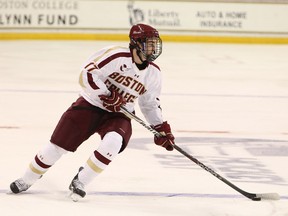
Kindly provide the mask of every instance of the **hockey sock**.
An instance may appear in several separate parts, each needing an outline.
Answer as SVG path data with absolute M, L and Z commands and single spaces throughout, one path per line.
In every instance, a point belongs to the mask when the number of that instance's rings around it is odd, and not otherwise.
M 105 135 L 100 144 L 98 149 L 91 155 L 87 161 L 84 166 L 84 168 L 78 175 L 79 180 L 85 185 L 89 184 L 92 180 L 104 170 L 120 151 L 122 144 L 122 136 L 115 132 L 110 132 Z
M 36 180 L 37 180 L 64 154 L 67 152 L 65 149 L 59 147 L 52 143 L 49 143 L 43 147 L 38 153 L 32 161 L 29 166 L 29 167 L 24 174 L 23 179 L 26 183 L 30 185 L 34 184 Z

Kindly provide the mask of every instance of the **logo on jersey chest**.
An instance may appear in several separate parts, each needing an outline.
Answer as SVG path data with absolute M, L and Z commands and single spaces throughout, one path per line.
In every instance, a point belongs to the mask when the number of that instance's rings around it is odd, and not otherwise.
M 128 68 L 126 64 L 124 64 L 120 66 L 120 71 L 124 72 L 130 70 L 130 68 Z
M 113 79 L 113 80 L 122 85 L 135 91 L 140 95 L 144 94 L 147 91 L 145 87 L 142 83 L 135 79 L 129 76 L 124 76 L 117 72 L 113 72 L 113 73 L 109 75 L 109 78 Z M 105 84 L 107 84 L 106 82 Z

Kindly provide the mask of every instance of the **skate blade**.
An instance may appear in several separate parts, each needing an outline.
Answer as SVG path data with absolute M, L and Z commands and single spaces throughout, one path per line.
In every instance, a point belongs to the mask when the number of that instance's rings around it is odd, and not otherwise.
M 9 195 L 19 195 L 19 193 L 15 193 L 11 191 L 7 191 L 6 194 Z
M 83 198 L 79 195 L 75 193 L 71 192 L 69 196 L 72 200 L 73 202 L 77 202 Z

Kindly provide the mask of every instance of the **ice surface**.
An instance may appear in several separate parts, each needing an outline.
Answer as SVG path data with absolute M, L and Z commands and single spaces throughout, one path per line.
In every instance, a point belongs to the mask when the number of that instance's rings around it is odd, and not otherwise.
M 79 68 L 91 53 L 107 45 L 128 45 L 122 42 L 98 41 L 0 41 L 0 137 L 1 143 L 0 162 L 0 209 L 3 216 L 34 215 L 49 216 L 53 215 L 150 216 L 187 216 L 215 216 L 229 215 L 234 216 L 288 216 L 288 175 L 287 171 L 288 151 L 288 45 L 250 45 L 179 43 L 164 43 L 163 53 L 156 61 L 163 73 L 163 94 L 161 98 L 164 117 L 169 121 L 176 137 L 177 144 L 206 165 L 244 190 L 255 193 L 278 192 L 282 198 L 278 201 L 252 202 L 176 151 L 168 152 L 153 144 L 152 134 L 136 122 L 133 123 L 134 131 L 129 147 L 114 160 L 108 168 L 87 187 L 87 196 L 76 204 L 68 198 L 68 187 L 78 168 L 82 165 L 97 146 L 99 138 L 96 134 L 83 144 L 76 153 L 65 155 L 34 185 L 25 193 L 19 195 L 9 194 L 9 184 L 22 175 L 26 168 L 41 146 L 49 141 L 50 136 L 61 115 L 78 96 L 78 84 Z M 144 118 L 138 110 L 137 116 Z

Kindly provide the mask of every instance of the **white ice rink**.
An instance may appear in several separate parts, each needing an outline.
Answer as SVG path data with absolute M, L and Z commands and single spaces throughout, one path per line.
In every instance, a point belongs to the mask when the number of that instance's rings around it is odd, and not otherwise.
M 164 43 L 163 53 L 156 62 L 162 70 L 164 79 L 162 101 L 163 115 L 170 123 L 179 146 L 239 187 L 249 192 L 257 193 L 278 192 L 282 198 L 278 201 L 250 201 L 176 151 L 168 152 L 154 144 L 152 134 L 136 122 L 133 122 L 134 131 L 129 147 L 114 160 L 108 168 L 87 187 L 88 194 L 83 201 L 75 203 L 68 199 L 68 185 L 80 166 L 84 164 L 99 142 L 99 137 L 95 135 L 82 145 L 77 152 L 65 155 L 34 185 L 25 193 L 18 195 L 9 194 L 9 184 L 22 175 L 26 168 L 41 146 L 48 142 L 52 132 L 62 114 L 78 96 L 78 77 L 80 67 L 90 54 L 107 45 L 122 45 L 127 46 L 128 42 L 68 41 L 0 41 L 0 171 L 0 206 L 1 216 L 50 216 L 55 215 L 80 216 L 162 216 L 288 216 L 288 45 L 255 45 L 172 43 Z M 137 116 L 144 118 L 138 111 Z

